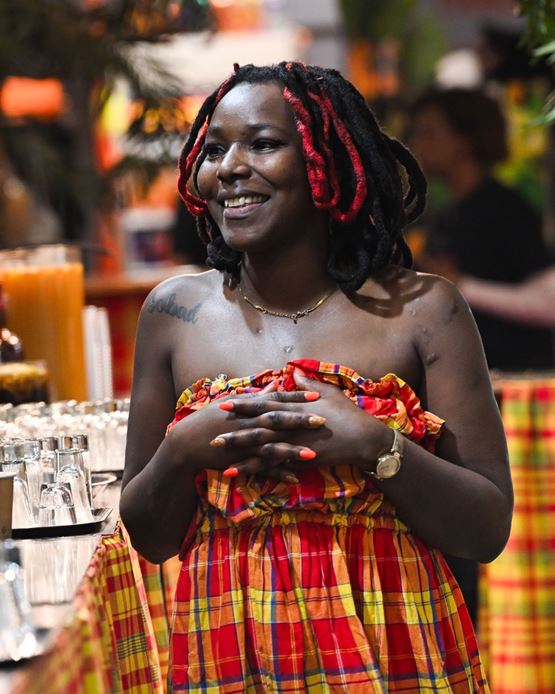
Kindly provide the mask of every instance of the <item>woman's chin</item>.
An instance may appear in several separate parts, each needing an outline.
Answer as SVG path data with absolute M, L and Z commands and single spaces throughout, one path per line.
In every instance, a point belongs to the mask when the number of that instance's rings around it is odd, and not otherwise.
M 224 241 L 229 247 L 235 251 L 242 253 L 256 252 L 258 250 L 262 250 L 266 245 L 264 238 L 260 233 L 246 231 L 229 233 L 223 234 Z

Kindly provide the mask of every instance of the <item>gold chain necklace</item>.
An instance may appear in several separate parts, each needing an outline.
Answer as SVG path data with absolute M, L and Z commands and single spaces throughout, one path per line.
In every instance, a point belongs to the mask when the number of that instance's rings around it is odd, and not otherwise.
M 300 318 L 305 317 L 323 305 L 326 300 L 335 292 L 335 288 L 334 288 L 321 297 L 316 304 L 306 309 L 290 313 L 274 311 L 253 302 L 244 292 L 241 286 L 239 284 L 238 287 L 239 291 L 243 300 L 256 310 L 262 313 L 278 317 L 287 318 L 291 320 L 296 324 Z

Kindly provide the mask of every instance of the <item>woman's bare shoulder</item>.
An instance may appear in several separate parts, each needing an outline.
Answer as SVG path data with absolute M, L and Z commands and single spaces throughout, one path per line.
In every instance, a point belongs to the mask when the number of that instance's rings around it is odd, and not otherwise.
M 417 313 L 429 313 L 431 317 L 439 318 L 445 314 L 454 313 L 461 309 L 469 310 L 468 305 L 461 293 L 453 283 L 443 277 L 398 266 L 390 266 L 379 273 L 369 278 L 358 292 L 381 297 L 382 301 L 388 300 L 395 308 L 396 315 L 409 315 L 413 316 Z
M 421 289 L 417 295 L 423 307 L 433 312 L 436 316 L 440 317 L 446 313 L 453 316 L 461 310 L 470 312 L 469 306 L 466 300 L 456 285 L 452 282 L 444 277 L 433 274 L 414 271 L 405 271 L 411 273 L 414 277 L 414 284 Z
M 150 316 L 155 317 L 161 314 L 189 322 L 195 322 L 204 304 L 214 298 L 217 288 L 222 288 L 222 276 L 218 271 L 210 270 L 196 274 L 184 274 L 173 276 L 164 280 L 153 288 L 147 297 L 142 307 L 142 316 L 146 317 Z
M 178 293 L 200 292 L 213 289 L 217 285 L 222 285 L 222 276 L 220 272 L 216 270 L 207 270 L 196 273 L 192 273 L 178 274 L 167 278 L 155 286 L 151 293 L 161 294 L 165 294 L 173 292 Z

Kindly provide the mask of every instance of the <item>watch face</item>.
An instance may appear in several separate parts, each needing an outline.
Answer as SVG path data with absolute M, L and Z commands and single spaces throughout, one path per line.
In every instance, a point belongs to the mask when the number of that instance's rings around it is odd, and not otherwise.
M 380 458 L 376 468 L 376 475 L 382 479 L 388 479 L 394 476 L 399 471 L 401 463 L 399 457 L 392 455 L 385 455 Z

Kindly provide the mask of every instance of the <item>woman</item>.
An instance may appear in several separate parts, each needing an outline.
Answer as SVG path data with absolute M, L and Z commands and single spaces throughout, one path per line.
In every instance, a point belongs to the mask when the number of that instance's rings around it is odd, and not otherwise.
M 427 175 L 445 183 L 450 200 L 437 214 L 431 227 L 420 269 L 440 274 L 457 272 L 481 280 L 514 284 L 547 268 L 551 264 L 550 254 L 542 236 L 541 218 L 517 190 L 497 181 L 492 172 L 493 167 L 508 157 L 507 123 L 499 103 L 481 90 L 453 88 L 425 93 L 413 106 L 410 147 Z M 490 368 L 508 371 L 553 368 L 553 340 L 550 331 L 515 322 L 509 316 L 495 315 L 475 306 L 474 314 Z
M 171 684 L 176 691 L 253 692 L 488 691 L 462 596 L 439 551 L 490 561 L 503 549 L 510 527 L 512 493 L 503 434 L 475 324 L 457 290 L 445 280 L 404 269 L 411 262 L 402 234 L 403 225 L 423 208 L 425 183 L 410 152 L 382 132 L 360 94 L 335 71 L 294 63 L 267 67 L 242 66 L 203 104 L 181 158 L 180 192 L 198 221 L 214 271 L 169 279 L 155 289 L 145 303 L 139 323 L 121 515 L 139 552 L 157 563 L 179 552 L 183 562 L 174 608 Z M 403 176 L 409 188 L 403 199 Z

